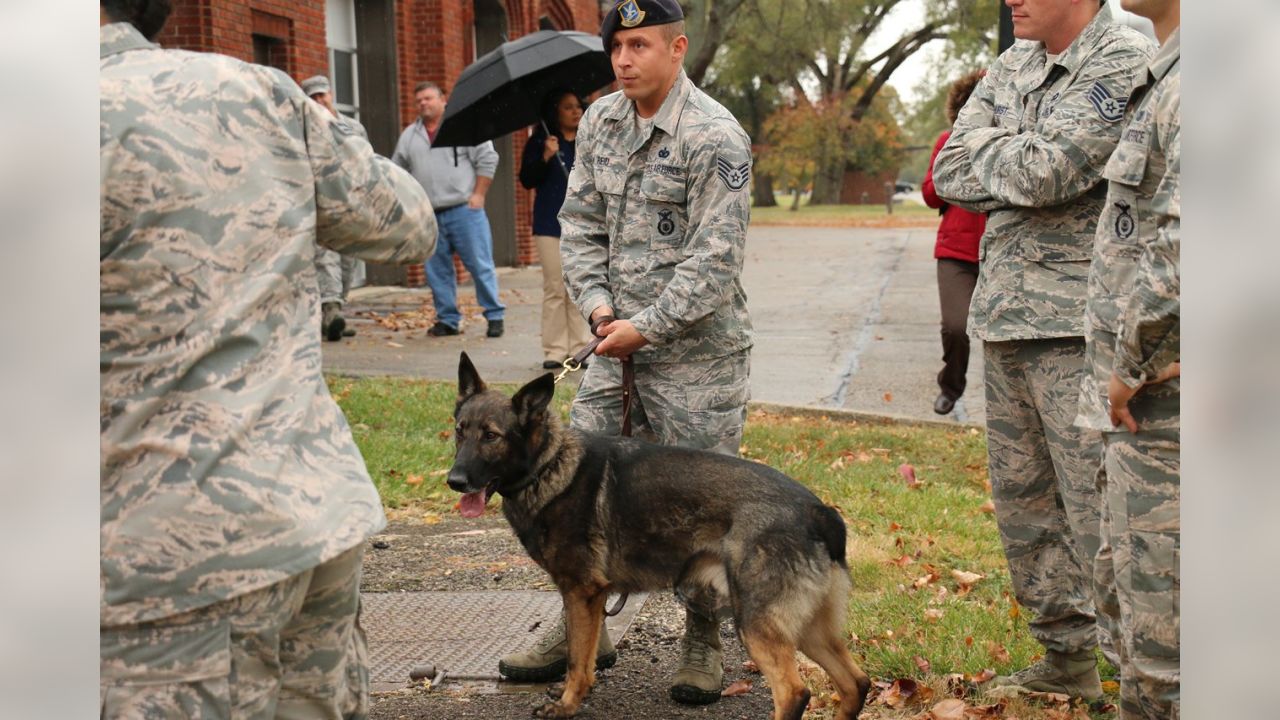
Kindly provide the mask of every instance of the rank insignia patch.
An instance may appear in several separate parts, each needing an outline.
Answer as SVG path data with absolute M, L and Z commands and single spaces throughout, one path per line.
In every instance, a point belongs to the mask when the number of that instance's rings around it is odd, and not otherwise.
M 746 185 L 750 178 L 750 160 L 736 166 L 722 158 L 717 158 L 717 173 L 730 191 L 739 191 Z

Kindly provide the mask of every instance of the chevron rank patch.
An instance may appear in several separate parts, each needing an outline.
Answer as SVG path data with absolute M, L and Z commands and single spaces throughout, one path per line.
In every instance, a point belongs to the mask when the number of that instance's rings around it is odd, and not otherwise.
M 1113 123 L 1121 120 L 1128 102 L 1127 98 L 1115 98 L 1101 81 L 1097 81 L 1088 92 L 1087 96 L 1103 120 Z
M 717 157 L 717 173 L 730 191 L 739 191 L 746 185 L 750 178 L 750 160 L 736 166 L 723 158 Z

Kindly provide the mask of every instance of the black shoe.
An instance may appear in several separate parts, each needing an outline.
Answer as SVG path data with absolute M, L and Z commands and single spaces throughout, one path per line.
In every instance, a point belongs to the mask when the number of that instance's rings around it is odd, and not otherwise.
M 347 327 L 342 332 L 342 337 L 353 337 L 357 334 L 355 329 Z
M 328 341 L 335 342 L 341 340 L 345 327 L 345 321 L 340 314 L 340 305 L 335 302 L 322 303 L 322 334 Z
M 952 412 L 956 401 L 948 396 L 944 393 L 940 393 L 935 401 L 933 409 L 935 413 L 942 415 L 946 415 Z
M 486 336 L 490 338 L 494 338 L 501 337 L 504 333 L 504 320 L 489 320 L 487 329 Z
M 556 369 L 562 367 L 562 363 L 554 360 L 544 360 L 542 364 L 543 369 L 551 370 Z
M 434 337 L 459 335 L 459 330 L 440 321 L 437 321 L 427 332 L 427 334 Z

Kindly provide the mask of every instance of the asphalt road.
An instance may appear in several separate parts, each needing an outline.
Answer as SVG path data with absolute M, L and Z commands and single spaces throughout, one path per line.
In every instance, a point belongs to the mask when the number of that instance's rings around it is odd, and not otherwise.
M 753 401 L 843 409 L 902 418 L 935 420 L 931 405 L 938 392 L 935 377 L 942 364 L 932 229 L 873 229 L 761 227 L 749 230 L 748 255 L 743 278 L 757 337 L 752 357 Z M 500 293 L 507 308 L 504 338 L 484 338 L 485 324 L 468 286 L 459 289 L 465 313 L 462 336 L 432 339 L 425 332 L 433 320 L 429 291 L 398 288 L 362 288 L 351 294 L 346 315 L 359 335 L 336 343 L 323 343 L 327 371 L 357 375 L 398 375 L 455 381 L 458 353 L 466 349 L 487 381 L 524 382 L 540 374 L 542 357 L 538 338 L 541 286 L 540 268 L 500 269 Z M 981 343 L 975 343 L 968 376 L 970 389 L 945 420 L 982 424 Z

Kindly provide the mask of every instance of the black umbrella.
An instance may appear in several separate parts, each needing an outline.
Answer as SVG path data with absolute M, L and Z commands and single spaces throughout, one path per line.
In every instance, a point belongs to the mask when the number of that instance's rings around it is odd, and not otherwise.
M 433 146 L 471 146 L 499 137 L 540 121 L 540 113 L 545 96 L 557 87 L 585 96 L 612 82 L 614 75 L 609 57 L 604 51 L 600 37 L 582 32 L 543 30 L 503 44 L 480 58 L 461 73 L 448 100 L 447 108 Z

